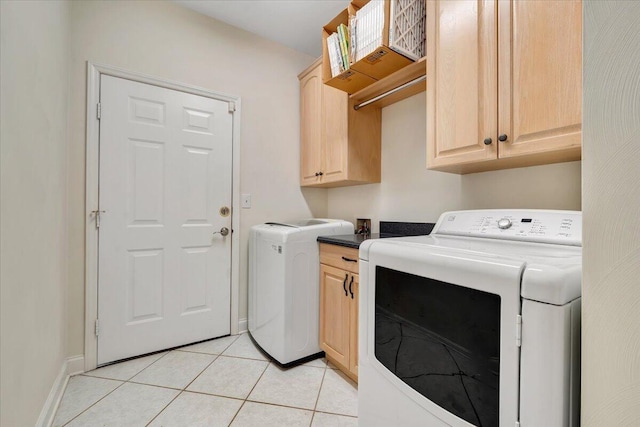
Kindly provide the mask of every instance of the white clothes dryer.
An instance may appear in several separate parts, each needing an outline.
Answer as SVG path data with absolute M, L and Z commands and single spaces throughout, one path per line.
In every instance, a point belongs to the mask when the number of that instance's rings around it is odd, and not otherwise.
M 347 221 L 328 219 L 310 219 L 283 223 L 267 223 L 251 227 L 249 240 L 248 321 L 249 333 L 258 346 L 273 359 L 284 367 L 318 357 L 323 354 L 319 346 L 319 247 L 317 241 L 318 236 L 354 234 L 354 225 Z
M 580 314 L 582 257 L 581 242 L 581 213 L 572 211 L 512 210 L 478 210 L 443 213 L 430 236 L 406 237 L 366 241 L 360 246 L 359 355 L 359 425 L 363 427 L 467 427 L 472 426 L 575 427 L 579 425 L 580 389 Z

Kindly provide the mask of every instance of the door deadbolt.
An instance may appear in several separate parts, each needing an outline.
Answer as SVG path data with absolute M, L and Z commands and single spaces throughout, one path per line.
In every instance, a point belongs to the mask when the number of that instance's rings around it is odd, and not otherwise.
M 213 235 L 217 234 L 221 234 L 223 237 L 228 235 L 229 233 L 229 229 L 227 227 L 223 227 L 218 231 L 214 232 Z
M 224 206 L 220 208 L 219 212 L 222 217 L 227 217 L 230 213 L 230 208 L 226 206 Z

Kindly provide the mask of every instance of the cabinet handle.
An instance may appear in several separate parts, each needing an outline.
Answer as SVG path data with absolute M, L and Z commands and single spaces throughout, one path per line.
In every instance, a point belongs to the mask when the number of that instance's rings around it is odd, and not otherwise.
M 345 293 L 345 296 L 348 296 L 347 289 L 346 290 L 346 285 L 348 277 L 348 272 L 345 276 L 345 278 L 343 282 L 343 289 Z
M 505 134 L 501 134 L 498 138 L 499 141 L 503 142 L 507 140 L 508 138 L 509 137 Z
M 319 176 L 319 172 L 316 172 L 315 175 L 317 178 Z
M 323 176 L 323 172 L 321 170 L 319 173 L 318 171 L 318 176 Z
M 353 280 L 354 282 L 354 277 L 352 274 L 351 279 L 349 286 L 349 291 L 351 295 L 351 299 L 354 299 L 354 294 L 352 290 Z
M 490 138 L 485 138 L 484 141 L 483 141 L 485 145 L 490 145 L 492 143 L 492 139 Z
M 343 260 L 348 262 L 352 262 L 356 263 L 357 261 L 357 259 L 354 259 L 348 258 L 344 256 L 342 256 L 342 258 Z

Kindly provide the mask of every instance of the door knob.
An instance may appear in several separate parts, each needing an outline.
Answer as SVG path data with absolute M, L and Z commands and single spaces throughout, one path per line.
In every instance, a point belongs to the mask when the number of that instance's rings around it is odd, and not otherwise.
M 502 142 L 506 141 L 508 138 L 509 137 L 505 134 L 501 134 L 498 138 L 499 141 Z
M 492 139 L 490 138 L 485 138 L 483 142 L 484 142 L 485 145 L 489 145 L 492 144 Z
M 213 235 L 217 234 L 221 234 L 223 237 L 228 235 L 229 233 L 229 229 L 227 227 L 223 227 L 218 231 L 214 232 Z

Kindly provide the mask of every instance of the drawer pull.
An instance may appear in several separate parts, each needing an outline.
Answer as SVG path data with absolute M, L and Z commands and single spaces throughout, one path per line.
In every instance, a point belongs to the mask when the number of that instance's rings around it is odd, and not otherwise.
M 352 262 L 356 263 L 357 261 L 357 259 L 354 259 L 348 258 L 344 256 L 342 256 L 342 258 L 343 260 L 348 262 Z
M 354 294 L 352 290 L 353 280 L 354 282 L 354 277 L 352 274 L 349 286 L 349 291 L 351 295 L 351 299 L 354 299 Z
M 345 296 L 348 296 L 347 289 L 346 290 L 346 285 L 348 278 L 348 274 L 349 273 L 345 274 L 345 278 L 343 282 L 343 289 L 345 293 Z

